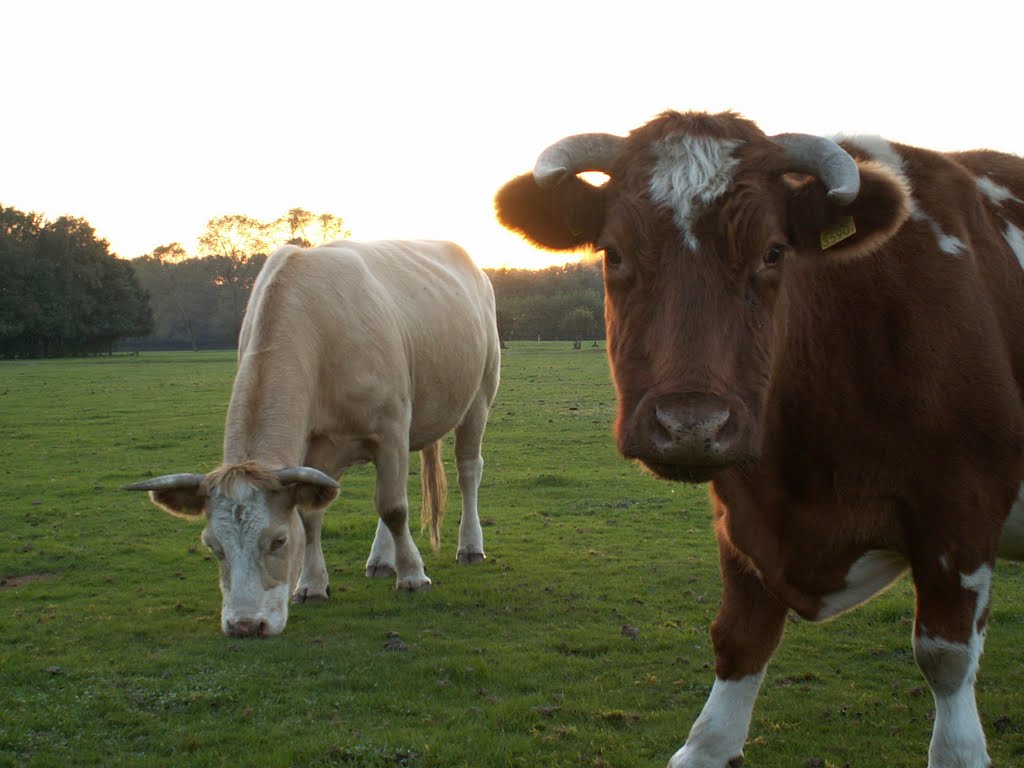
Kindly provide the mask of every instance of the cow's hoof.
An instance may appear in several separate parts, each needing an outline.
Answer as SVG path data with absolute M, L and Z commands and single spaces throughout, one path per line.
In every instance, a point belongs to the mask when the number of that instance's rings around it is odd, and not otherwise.
M 424 576 L 422 580 L 410 578 L 399 580 L 395 587 L 399 590 L 412 592 L 421 591 L 425 591 L 429 589 L 432 583 L 429 577 Z
M 461 564 L 470 564 L 484 561 L 486 556 L 483 552 L 460 552 L 457 555 L 457 562 Z
M 380 563 L 381 564 L 367 565 L 365 573 L 366 577 L 371 578 L 392 578 L 396 576 L 396 571 L 394 567 L 386 564 Z
M 330 597 L 330 587 L 328 586 L 322 590 L 316 588 L 302 587 L 298 589 L 293 593 L 292 600 L 294 603 L 299 604 L 310 602 L 327 602 Z

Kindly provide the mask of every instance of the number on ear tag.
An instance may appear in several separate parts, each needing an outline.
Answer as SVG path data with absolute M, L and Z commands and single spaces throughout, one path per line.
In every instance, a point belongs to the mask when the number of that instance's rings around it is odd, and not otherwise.
M 835 227 L 821 231 L 820 238 L 821 249 L 825 250 L 848 238 L 856 233 L 856 228 L 852 216 L 847 216 L 838 223 Z

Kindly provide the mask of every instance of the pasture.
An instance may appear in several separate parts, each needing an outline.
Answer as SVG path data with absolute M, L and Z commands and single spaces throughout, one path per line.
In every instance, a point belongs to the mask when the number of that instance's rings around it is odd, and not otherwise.
M 363 567 L 374 533 L 371 467 L 348 472 L 324 523 L 324 550 L 332 580 L 331 603 L 293 606 L 285 634 L 265 640 L 232 640 L 220 634 L 216 565 L 199 541 L 200 527 L 167 516 L 119 485 L 165 472 L 207 471 L 219 463 L 223 421 L 234 370 L 233 353 L 166 353 L 80 360 L 0 363 L 0 766 L 335 766 L 367 768 L 662 766 L 683 741 L 714 680 L 708 632 L 720 591 L 706 489 L 658 482 L 616 457 L 611 432 L 615 403 L 603 350 L 552 343 L 515 343 L 503 355 L 502 383 L 484 442 L 485 471 L 479 497 L 488 560 L 477 566 L 457 566 L 454 557 L 459 502 L 450 437 L 445 452 L 451 494 L 440 555 L 417 536 L 434 588 L 423 594 L 397 593 L 391 580 L 364 579 Z M 755 709 L 745 763 L 759 768 L 925 766 L 933 704 L 910 650 L 912 590 L 906 580 L 873 603 L 826 625 L 790 622 Z M 1000 561 L 977 695 L 994 766 L 1024 765 L 1024 568 Z M 409 503 L 419 507 L 418 477 L 412 477 Z

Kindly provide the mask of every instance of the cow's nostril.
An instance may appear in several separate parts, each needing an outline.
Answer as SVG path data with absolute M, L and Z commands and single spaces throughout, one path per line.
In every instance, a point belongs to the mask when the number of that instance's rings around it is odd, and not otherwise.
M 726 403 L 717 398 L 691 396 L 687 397 L 667 399 L 657 402 L 654 406 L 654 426 L 657 437 L 671 445 L 706 446 L 709 450 L 713 450 L 718 441 L 720 434 L 724 432 L 732 417 L 731 411 Z

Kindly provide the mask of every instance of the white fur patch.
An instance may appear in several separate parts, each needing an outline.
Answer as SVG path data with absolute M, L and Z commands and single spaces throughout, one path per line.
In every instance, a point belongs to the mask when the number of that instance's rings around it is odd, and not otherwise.
M 856 135 L 852 136 L 842 136 L 834 138 L 837 143 L 848 143 L 855 146 L 867 154 L 873 159 L 883 164 L 898 174 L 906 184 L 910 187 L 905 171 L 905 161 L 888 140 L 876 135 Z
M 916 201 L 912 201 L 911 218 L 916 221 L 926 223 L 936 239 L 940 251 L 948 255 L 956 256 L 965 253 L 967 249 L 962 240 L 954 236 L 948 235 L 944 232 L 938 222 L 930 215 L 921 209 Z
M 974 686 L 985 637 L 985 629 L 978 625 L 989 605 L 992 568 L 987 562 L 970 574 L 960 573 L 961 588 L 977 593 L 971 635 L 967 643 L 956 643 L 931 635 L 923 625 L 919 626 L 914 636 L 915 656 L 932 689 L 936 711 L 936 715 L 929 752 L 929 766 L 965 766 L 983 768 L 989 764 L 984 734 L 977 711 Z
M 1022 268 L 1024 268 L 1024 233 L 1012 223 L 1008 223 L 1004 234 L 1004 238 L 1017 258 Z
M 682 135 L 667 137 L 653 146 L 657 160 L 655 169 L 649 182 L 649 190 L 654 201 L 672 209 L 675 222 L 683 234 L 687 244 L 692 250 L 698 246 L 691 227 L 702 209 L 725 192 L 731 184 L 733 171 L 740 161 L 731 155 L 742 142 L 735 140 L 722 140 L 699 136 Z
M 1005 202 L 1009 200 L 1017 203 L 1024 203 L 1018 198 L 1008 189 L 997 183 L 987 176 L 978 176 L 976 180 L 977 185 L 982 193 L 993 203 L 1000 206 Z
M 867 601 L 889 587 L 905 573 L 908 567 L 907 563 L 901 555 L 889 550 L 872 550 L 865 553 L 852 564 L 846 576 L 846 585 L 845 589 L 826 595 L 815 620 L 822 620 L 834 617 Z
M 692 766 L 724 766 L 731 760 L 741 755 L 748 734 L 753 708 L 764 674 L 763 668 L 760 672 L 735 681 L 717 679 L 699 717 L 694 723 L 684 746 L 675 753 L 669 762 L 669 768 L 682 768 Z
M 843 137 L 838 140 L 855 146 L 877 161 L 894 171 L 904 182 L 908 189 L 913 189 L 905 170 L 905 160 L 889 141 L 879 136 L 870 135 L 868 136 L 853 136 Z M 922 209 L 916 199 L 911 197 L 910 217 L 917 221 L 922 221 L 927 223 L 936 239 L 940 252 L 953 256 L 964 254 L 967 250 L 963 241 L 956 237 L 945 233 L 939 223 L 930 215 Z
M 975 621 L 975 631 L 978 631 L 978 624 L 989 605 L 990 597 L 990 590 L 993 572 L 992 567 L 986 563 L 979 567 L 973 574 L 961 574 L 961 585 L 963 589 L 977 593 L 974 621 Z

